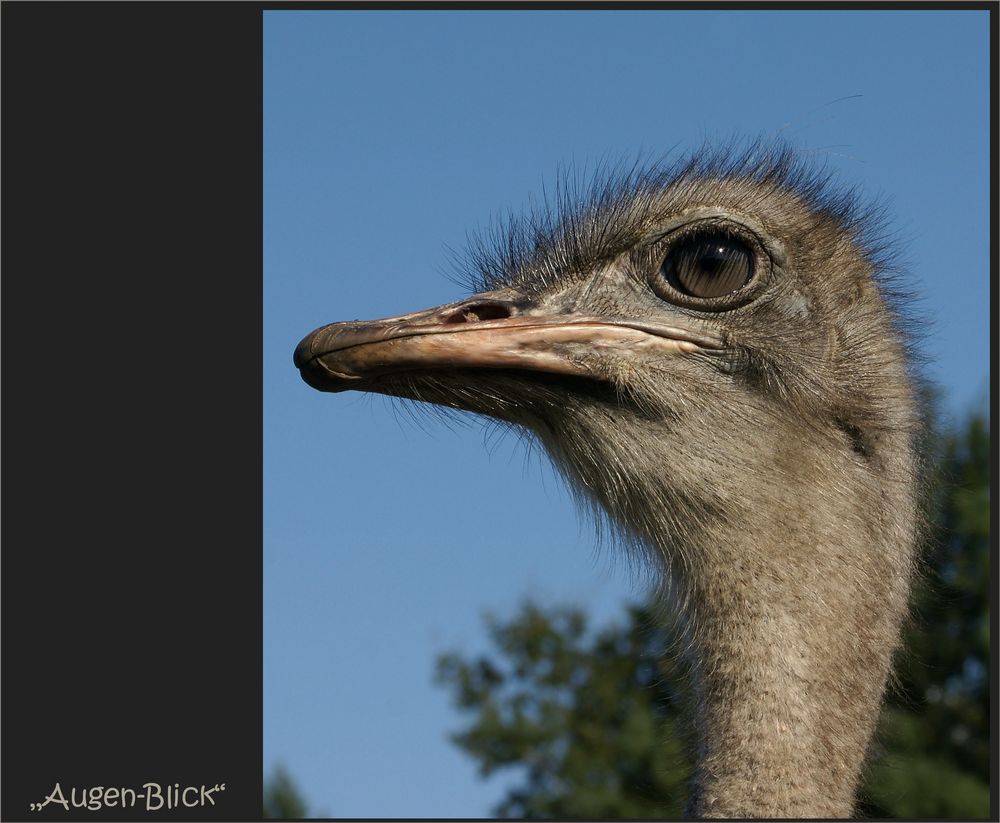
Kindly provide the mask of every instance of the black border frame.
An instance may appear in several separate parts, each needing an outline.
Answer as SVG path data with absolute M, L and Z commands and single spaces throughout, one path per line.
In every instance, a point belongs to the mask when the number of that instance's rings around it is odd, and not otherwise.
M 6 3 L 2 5 L 4 510 L 2 819 L 258 819 L 262 813 L 262 454 L 262 248 L 262 16 L 259 7 L 222 4 Z M 151 812 L 135 809 L 65 810 L 57 804 L 32 812 L 58 781 L 68 799 L 71 787 L 113 786 L 226 784 L 215 805 Z

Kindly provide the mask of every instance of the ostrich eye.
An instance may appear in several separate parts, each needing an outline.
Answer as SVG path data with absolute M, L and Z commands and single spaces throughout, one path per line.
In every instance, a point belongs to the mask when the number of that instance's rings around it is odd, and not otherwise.
M 747 246 L 739 240 L 721 233 L 696 235 L 677 244 L 668 252 L 661 266 L 661 272 L 672 284 L 691 296 L 699 298 L 713 298 L 729 294 L 740 289 L 751 279 L 754 269 L 754 258 Z

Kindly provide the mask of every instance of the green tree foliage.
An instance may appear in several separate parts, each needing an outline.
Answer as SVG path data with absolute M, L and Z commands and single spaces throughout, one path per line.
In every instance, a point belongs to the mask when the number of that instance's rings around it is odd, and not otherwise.
M 298 788 L 288 772 L 283 766 L 277 765 L 265 781 L 263 803 L 263 817 L 283 819 L 304 818 L 309 815 L 307 806 Z
M 509 623 L 489 617 L 489 630 L 496 653 L 467 660 L 453 653 L 439 658 L 437 676 L 471 720 L 453 741 L 477 761 L 483 777 L 512 768 L 524 777 L 495 809 L 497 816 L 533 818 L 640 818 L 681 816 L 690 769 L 691 740 L 682 672 L 671 656 L 661 654 L 674 641 L 671 632 L 648 608 L 630 607 L 625 623 L 592 630 L 582 609 L 538 606 L 527 602 Z M 973 416 L 963 430 L 938 440 L 937 470 L 943 482 L 936 484 L 928 505 L 933 514 L 924 572 L 914 592 L 915 618 L 907 633 L 907 653 L 901 658 L 862 791 L 861 815 L 906 818 L 969 818 L 989 815 L 989 431 L 982 416 Z
M 541 609 L 529 603 L 509 625 L 491 620 L 490 633 L 502 656 L 495 662 L 484 656 L 471 663 L 449 654 L 438 661 L 438 680 L 453 686 L 459 706 L 477 716 L 468 729 L 454 736 L 457 743 L 478 760 L 484 777 L 508 766 L 524 766 L 525 785 L 512 791 L 495 812 L 503 817 L 630 818 L 680 814 L 689 769 L 684 752 L 684 732 L 679 723 L 677 676 L 669 659 L 656 661 L 668 637 L 643 608 L 630 609 L 628 626 L 613 626 L 591 637 L 584 612 L 577 609 Z

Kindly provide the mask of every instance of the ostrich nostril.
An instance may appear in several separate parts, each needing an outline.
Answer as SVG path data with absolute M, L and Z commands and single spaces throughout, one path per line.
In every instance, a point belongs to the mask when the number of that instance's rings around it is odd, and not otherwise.
M 457 308 L 444 317 L 441 324 L 452 324 L 476 322 L 488 320 L 506 319 L 513 316 L 513 307 L 505 303 L 483 302 L 481 303 L 470 303 Z

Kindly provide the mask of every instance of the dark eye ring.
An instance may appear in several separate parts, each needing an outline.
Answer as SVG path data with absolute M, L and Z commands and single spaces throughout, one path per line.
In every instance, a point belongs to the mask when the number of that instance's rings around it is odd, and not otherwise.
M 672 286 L 688 296 L 705 299 L 721 297 L 740 290 L 754 277 L 755 259 L 752 250 L 741 240 L 723 232 L 710 231 L 696 233 L 680 241 L 670 248 L 662 262 L 660 272 Z

